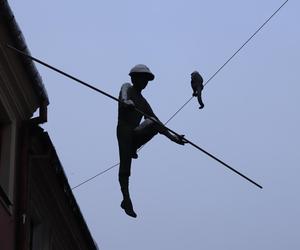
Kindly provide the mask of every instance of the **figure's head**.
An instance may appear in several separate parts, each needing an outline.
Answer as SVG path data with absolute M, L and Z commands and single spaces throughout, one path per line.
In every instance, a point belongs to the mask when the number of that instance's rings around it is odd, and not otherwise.
M 138 64 L 131 69 L 129 74 L 131 77 L 132 83 L 136 88 L 140 90 L 144 89 L 147 85 L 148 81 L 150 81 L 154 80 L 154 75 L 146 65 L 142 64 Z
M 192 81 L 200 82 L 203 83 L 203 79 L 199 72 L 198 71 L 194 71 L 191 73 L 191 77 Z

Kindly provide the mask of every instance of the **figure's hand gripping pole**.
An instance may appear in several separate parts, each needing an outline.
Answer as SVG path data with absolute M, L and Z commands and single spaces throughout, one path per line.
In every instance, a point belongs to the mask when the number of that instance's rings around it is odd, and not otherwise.
M 52 66 L 32 56 L 27 54 L 20 50 L 8 44 L 6 46 L 10 49 L 16 52 L 21 55 L 31 59 L 32 60 L 65 76 L 87 87 L 108 97 L 120 103 L 124 104 L 122 101 L 115 97 L 89 84 L 83 81 Z M 220 163 L 232 171 L 258 187 L 262 189 L 263 187 L 243 174 L 233 168 L 213 155 L 208 152 L 200 147 L 189 140 L 185 138 L 182 138 L 184 142 L 188 143 L 194 147 Z M 135 107 L 134 107 L 136 111 L 140 113 L 159 125 L 165 127 L 165 129 L 179 137 L 183 137 L 180 135 L 174 131 L 164 125 L 163 125 L 156 120 L 146 114 L 142 111 Z

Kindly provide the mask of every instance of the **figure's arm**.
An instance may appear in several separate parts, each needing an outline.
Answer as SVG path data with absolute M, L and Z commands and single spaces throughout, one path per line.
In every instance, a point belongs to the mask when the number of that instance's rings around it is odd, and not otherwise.
M 130 98 L 129 91 L 131 87 L 132 86 L 128 83 L 126 83 L 122 85 L 119 96 L 119 100 L 122 101 L 123 104 L 125 104 L 125 107 L 132 108 L 136 105 L 134 103 Z
M 148 100 L 144 99 L 145 101 L 145 112 L 146 116 L 145 114 L 144 119 L 146 119 L 150 117 L 155 120 L 163 126 L 163 124 L 155 114 L 152 109 L 150 105 L 147 101 Z
M 178 136 L 169 132 L 167 128 L 164 125 L 158 118 L 154 113 L 150 105 L 147 102 L 148 106 L 148 108 L 147 115 L 148 113 L 150 118 L 151 116 L 151 120 L 155 120 L 156 121 L 157 129 L 159 133 L 164 135 L 171 140 L 176 143 L 181 144 L 179 145 L 183 145 L 187 142 L 184 141 L 184 136 Z M 147 118 L 149 117 L 144 117 Z

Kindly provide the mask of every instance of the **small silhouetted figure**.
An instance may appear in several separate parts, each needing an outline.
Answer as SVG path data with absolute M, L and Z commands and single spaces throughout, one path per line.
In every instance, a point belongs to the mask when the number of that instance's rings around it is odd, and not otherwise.
M 191 73 L 191 84 L 193 91 L 193 96 L 197 97 L 200 107 L 198 108 L 201 109 L 204 107 L 204 104 L 202 100 L 202 91 L 204 86 L 203 85 L 203 79 L 199 72 L 197 71 L 195 71 Z
M 139 64 L 132 68 L 129 74 L 131 77 L 132 84 L 128 83 L 124 83 L 121 88 L 119 95 L 119 99 L 123 102 L 119 103 L 118 112 L 118 117 L 117 134 L 119 149 L 120 164 L 119 169 L 119 181 L 123 198 L 120 206 L 125 210 L 126 214 L 133 217 L 137 216 L 133 208 L 129 192 L 129 177 L 131 173 L 131 166 L 132 158 L 134 159 L 138 158 L 137 149 L 150 140 L 158 133 L 163 134 L 171 140 L 182 145 L 185 143 L 183 136 L 180 137 L 170 133 L 162 124 L 154 113 L 148 102 L 143 96 L 141 92 L 147 86 L 148 82 L 154 80 L 154 75 L 146 65 Z M 135 107 L 145 113 L 144 121 L 140 124 L 143 115 L 135 110 Z M 150 121 L 149 117 L 156 120 L 157 122 Z

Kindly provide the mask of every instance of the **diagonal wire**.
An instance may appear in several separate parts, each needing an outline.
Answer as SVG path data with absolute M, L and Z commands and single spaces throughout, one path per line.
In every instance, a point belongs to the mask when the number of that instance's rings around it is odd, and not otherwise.
M 241 49 L 257 34 L 272 18 L 272 17 L 276 15 L 280 10 L 288 1 L 289 0 L 286 0 L 269 18 L 251 35 L 237 51 L 221 66 L 206 82 L 204 85 L 204 86 L 208 84 L 225 66 L 231 61 L 236 54 L 238 54 Z
M 99 173 L 89 178 L 75 186 L 71 188 L 73 190 L 81 186 L 90 181 L 103 174 L 107 172 L 113 168 L 119 165 L 119 163 L 117 163 L 115 164 Z
M 222 69 L 237 55 L 250 40 L 270 21 L 281 9 L 289 0 L 287 0 L 267 19 L 245 42 L 244 42 L 240 48 L 236 50 L 232 56 L 212 75 L 205 83 L 204 86 L 206 86 Z M 97 177 L 107 172 L 115 167 L 119 165 L 119 163 L 117 163 L 103 171 L 89 178 L 75 186 L 71 189 L 73 190 L 83 185 Z M 165 125 L 171 121 L 189 102 L 194 98 L 192 97 L 191 97 L 163 124 Z M 139 150 L 143 149 L 141 147 Z

